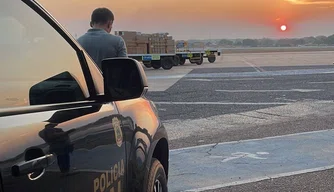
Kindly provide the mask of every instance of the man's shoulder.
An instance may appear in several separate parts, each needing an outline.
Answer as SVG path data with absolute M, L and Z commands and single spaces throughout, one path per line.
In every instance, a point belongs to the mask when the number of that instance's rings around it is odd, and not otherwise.
M 108 42 L 108 43 L 118 47 L 123 47 L 125 46 L 125 42 L 123 38 L 120 36 L 115 35 L 111 34 L 110 35 L 109 33 L 105 35 L 108 36 L 107 38 L 103 37 L 104 40 Z
M 82 35 L 78 38 L 77 39 L 78 42 L 80 43 L 81 42 L 86 38 L 87 34 L 86 33 Z
M 113 40 L 118 41 L 124 41 L 124 39 L 120 36 L 115 35 L 111 34 L 107 34 L 108 37 Z

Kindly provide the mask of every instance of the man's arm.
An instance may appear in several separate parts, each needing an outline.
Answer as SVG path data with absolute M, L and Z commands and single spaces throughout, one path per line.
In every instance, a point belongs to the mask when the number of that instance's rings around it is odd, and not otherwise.
M 127 52 L 126 45 L 123 38 L 121 36 L 118 44 L 118 51 L 117 56 L 120 57 L 127 57 Z

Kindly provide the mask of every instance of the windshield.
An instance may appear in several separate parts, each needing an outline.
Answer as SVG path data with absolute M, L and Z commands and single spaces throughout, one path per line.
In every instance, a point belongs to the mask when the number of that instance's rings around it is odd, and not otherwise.
M 93 1 L 57 0 L 38 0 L 77 40 L 92 28 L 91 15 L 94 9 L 105 7 L 111 10 L 114 17 L 110 25 L 102 30 L 122 38 L 125 43 L 127 56 L 141 62 L 147 76 L 149 87 L 147 97 L 155 103 L 160 117 L 168 132 L 170 153 L 168 184 L 169 191 L 333 191 L 332 177 L 334 164 L 334 133 L 333 129 L 334 119 L 334 0 L 210 0 L 206 1 L 194 0 L 97 0 Z M 94 60 L 94 53 L 89 53 Z

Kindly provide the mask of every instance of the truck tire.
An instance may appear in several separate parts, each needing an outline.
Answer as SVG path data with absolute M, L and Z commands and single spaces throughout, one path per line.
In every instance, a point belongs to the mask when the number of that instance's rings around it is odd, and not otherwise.
M 147 68 L 152 68 L 152 64 L 149 62 L 143 62 L 144 66 Z
M 190 63 L 192 64 L 196 64 L 198 62 L 194 59 L 189 59 Z
M 147 187 L 147 192 L 168 192 L 167 181 L 167 179 L 165 171 L 162 165 L 158 159 L 152 158 L 152 160 L 149 173 Z
M 161 67 L 161 61 L 151 61 L 151 64 L 154 69 L 160 69 Z
M 143 65 L 147 68 L 152 68 L 152 65 L 150 64 L 145 64 Z
M 174 59 L 171 57 L 166 57 L 161 60 L 161 65 L 164 70 L 170 70 L 174 65 Z
M 199 65 L 203 64 L 203 57 L 201 57 L 199 61 L 196 62 L 197 65 Z
M 174 58 L 174 66 L 178 66 L 180 63 L 180 57 L 176 55 Z
M 180 58 L 180 62 L 179 63 L 180 65 L 184 65 L 186 61 L 186 59 L 184 58 Z
M 214 63 L 216 59 L 216 56 L 210 56 L 209 55 L 208 60 L 210 63 Z

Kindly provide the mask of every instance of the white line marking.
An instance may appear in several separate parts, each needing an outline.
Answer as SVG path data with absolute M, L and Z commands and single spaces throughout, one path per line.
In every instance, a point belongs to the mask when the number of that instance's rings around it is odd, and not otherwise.
M 225 92 L 234 93 L 251 92 L 300 92 L 304 93 L 311 92 L 315 92 L 324 91 L 321 89 L 292 89 L 288 90 L 215 90 L 218 92 Z
M 327 82 L 307 82 L 310 84 L 334 84 L 334 81 L 329 81 Z
M 290 176 L 313 172 L 322 171 L 334 168 L 334 165 L 330 165 L 328 166 L 318 167 L 316 168 L 306 169 L 298 171 L 288 172 L 279 174 L 267 175 L 269 176 L 255 178 L 244 180 L 228 183 L 211 186 L 200 188 L 185 190 L 187 192 L 199 192 L 201 191 L 212 190 L 227 187 L 251 183 L 267 180 L 272 179 L 276 179 L 278 178 Z
M 322 72 L 326 74 L 330 74 L 334 73 L 334 71 L 329 71 L 327 72 Z
M 154 102 L 155 104 L 174 105 L 282 105 L 291 104 L 293 103 L 285 102 L 266 102 L 260 103 L 242 102 Z
M 275 78 L 245 78 L 239 79 L 241 78 L 237 79 L 225 79 L 223 80 L 234 81 L 239 81 L 248 80 L 246 81 L 251 80 L 271 80 Z
M 263 155 L 268 155 L 270 153 L 266 152 L 256 152 L 256 154 Z
M 148 81 L 149 80 L 154 79 L 178 79 L 182 78 L 188 74 L 183 74 L 185 75 L 170 75 L 156 76 L 158 75 L 152 76 L 147 76 Z
M 276 100 L 280 100 L 292 102 L 297 102 L 298 100 L 291 99 L 283 98 L 285 97 L 281 98 L 275 98 Z
M 184 79 L 187 81 L 202 81 L 206 82 L 219 81 L 245 81 L 260 80 L 271 80 L 275 78 L 246 78 L 230 79 L 217 79 L 217 77 L 210 77 L 210 79 Z
M 210 82 L 213 80 L 209 79 L 185 79 L 188 81 L 201 81 Z
M 256 66 L 252 63 L 245 60 L 242 60 L 242 61 L 253 68 L 258 72 L 263 72 L 264 70 L 259 67 Z
M 327 129 L 325 130 L 313 131 L 307 132 L 303 132 L 290 134 L 274 136 L 270 137 L 266 137 L 254 139 L 249 139 L 245 140 L 235 141 L 226 142 L 209 144 L 193 146 L 184 148 L 181 148 L 170 150 L 170 152 L 174 152 L 183 151 L 187 150 L 200 148 L 207 147 L 211 147 L 215 145 L 224 145 L 240 143 L 247 142 L 255 141 L 259 141 L 273 139 L 280 138 L 297 136 L 310 134 L 319 133 L 324 133 L 330 131 L 334 131 L 331 129 Z
M 261 154 L 257 154 L 256 152 L 256 154 L 245 152 L 234 152 L 236 153 L 232 153 L 231 156 L 225 158 L 220 162 L 227 162 L 235 159 L 244 158 L 260 159 L 266 159 L 268 158 L 257 156 L 259 155 L 263 155 Z M 267 155 L 266 153 L 265 155 Z

